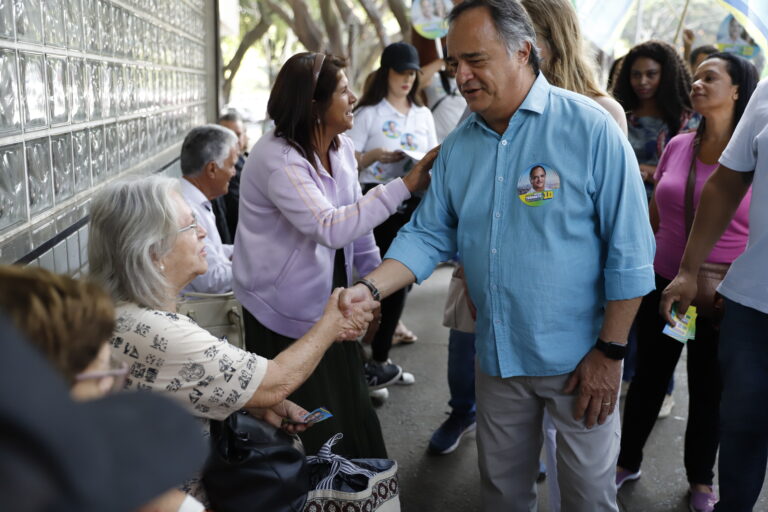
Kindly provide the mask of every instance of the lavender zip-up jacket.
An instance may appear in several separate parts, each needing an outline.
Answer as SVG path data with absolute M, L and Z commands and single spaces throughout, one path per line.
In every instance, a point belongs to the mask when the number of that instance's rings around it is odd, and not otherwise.
M 357 178 L 357 165 L 352 141 L 342 134 L 339 150 L 329 152 L 333 177 L 318 163 L 318 171 L 283 139 L 270 132 L 262 137 L 251 150 L 243 169 L 240 187 L 239 219 L 233 255 L 233 288 L 236 296 L 243 306 L 265 326 L 276 333 L 293 338 L 301 337 L 319 320 L 331 291 L 335 249 L 344 249 L 347 277 L 351 281 L 353 264 L 360 275 L 366 275 L 382 261 L 372 233 L 373 228 L 388 218 L 410 194 L 402 180 L 398 178 L 385 185 L 376 187 L 363 196 Z

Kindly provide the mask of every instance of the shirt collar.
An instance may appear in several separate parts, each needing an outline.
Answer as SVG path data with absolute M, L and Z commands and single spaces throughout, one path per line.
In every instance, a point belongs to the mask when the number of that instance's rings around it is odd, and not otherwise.
M 211 202 L 206 197 L 196 186 L 186 179 L 182 177 L 183 178 L 179 178 L 181 183 L 182 193 L 186 199 L 194 204 L 202 205 L 210 211 Z
M 395 115 L 401 117 L 407 117 L 407 115 L 400 112 L 391 105 L 385 97 L 379 103 L 377 106 L 378 113 L 381 115 L 386 115 L 390 114 Z M 411 109 L 414 107 L 412 105 Z
M 537 77 L 521 105 L 518 107 L 518 111 L 523 110 L 539 114 L 543 113 L 547 105 L 550 91 L 552 87 L 540 71 Z M 472 121 L 482 126 L 487 127 L 485 122 L 477 113 L 472 113 Z M 511 123 L 512 118 L 509 119 Z

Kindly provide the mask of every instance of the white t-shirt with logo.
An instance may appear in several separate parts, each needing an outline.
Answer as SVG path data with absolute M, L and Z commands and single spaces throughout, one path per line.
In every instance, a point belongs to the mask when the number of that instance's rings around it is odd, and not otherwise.
M 354 125 L 346 134 L 352 139 L 356 151 L 362 153 L 380 147 L 389 151 L 404 150 L 427 152 L 438 144 L 433 116 L 428 108 L 414 105 L 409 110 L 407 115 L 399 112 L 384 98 L 378 105 L 363 107 L 355 112 Z M 412 159 L 406 157 L 399 161 L 391 163 L 374 162 L 360 173 L 360 182 L 378 184 L 386 183 L 407 173 L 414 163 Z
M 766 264 L 768 260 L 768 79 L 764 79 L 758 85 L 729 143 L 719 160 L 720 164 L 737 172 L 746 172 L 755 171 L 752 187 L 752 199 L 750 207 L 748 244 L 744 253 L 734 261 L 726 277 L 719 288 L 721 294 L 738 303 L 768 314 L 768 273 Z

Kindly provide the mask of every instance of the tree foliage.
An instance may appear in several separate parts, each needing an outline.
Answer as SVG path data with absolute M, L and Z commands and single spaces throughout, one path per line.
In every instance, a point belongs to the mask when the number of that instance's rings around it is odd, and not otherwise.
M 246 53 L 254 47 L 264 56 L 268 75 L 273 79 L 281 63 L 295 50 L 296 43 L 308 51 L 322 51 L 346 57 L 349 63 L 347 71 L 352 83 L 358 84 L 376 60 L 384 46 L 394 41 L 410 37 L 410 21 L 404 0 L 240 0 L 242 37 L 223 68 L 223 94 L 225 102 L 229 101 L 234 80 L 243 63 Z

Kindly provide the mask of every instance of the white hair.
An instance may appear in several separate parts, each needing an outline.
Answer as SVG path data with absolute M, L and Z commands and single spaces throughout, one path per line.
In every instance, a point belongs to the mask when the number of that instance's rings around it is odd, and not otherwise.
M 193 176 L 201 173 L 209 162 L 215 162 L 217 166 L 222 168 L 234 145 L 239 148 L 239 140 L 233 131 L 225 127 L 213 124 L 208 124 L 193 128 L 186 136 L 181 147 L 180 163 L 182 174 L 186 176 Z
M 157 176 L 150 176 L 142 178 L 123 179 L 106 186 L 94 199 L 91 207 L 88 251 L 90 275 L 108 290 L 115 302 L 131 302 L 157 310 L 170 299 L 175 292 L 158 267 L 157 262 L 171 250 L 178 234 L 178 212 L 171 195 L 174 191 L 180 194 L 178 180 Z

